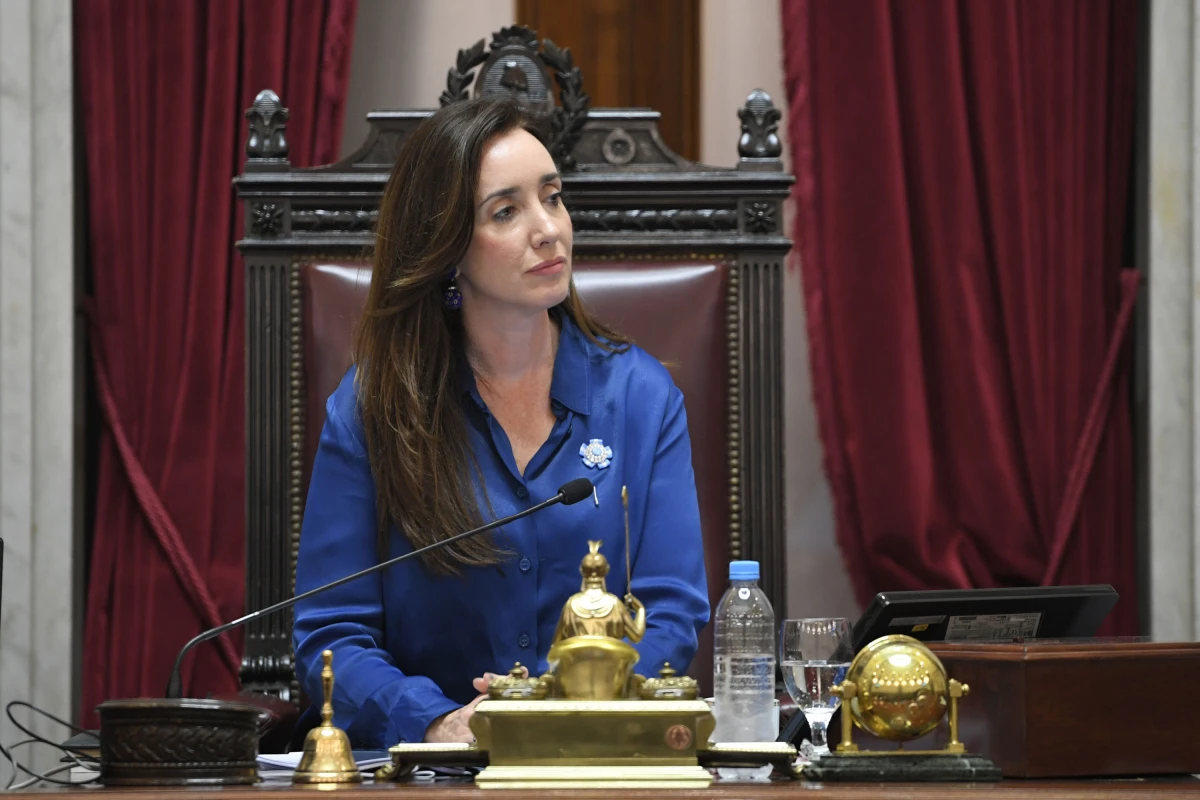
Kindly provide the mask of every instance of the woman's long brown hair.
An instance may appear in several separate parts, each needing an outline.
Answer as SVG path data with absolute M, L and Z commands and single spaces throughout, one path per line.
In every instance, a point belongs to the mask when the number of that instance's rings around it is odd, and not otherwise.
M 512 100 L 478 99 L 448 105 L 423 122 L 402 145 L 381 202 L 375 240 L 374 267 L 366 305 L 354 339 L 357 400 L 375 484 L 379 558 L 388 557 L 390 527 L 395 526 L 415 549 L 483 524 L 474 481 L 487 493 L 470 445 L 464 413 L 462 389 L 458 383 L 461 328 L 457 312 L 444 309 L 443 293 L 453 269 L 464 259 L 473 235 L 475 199 L 483 150 L 492 138 L 522 128 L 545 141 L 538 123 Z M 490 536 L 481 534 L 421 556 L 429 568 L 440 574 L 457 573 L 462 567 L 500 563 L 507 555 Z M 595 320 L 583 306 L 572 283 L 567 299 L 559 306 L 590 340 L 612 351 L 626 348 L 628 340 Z

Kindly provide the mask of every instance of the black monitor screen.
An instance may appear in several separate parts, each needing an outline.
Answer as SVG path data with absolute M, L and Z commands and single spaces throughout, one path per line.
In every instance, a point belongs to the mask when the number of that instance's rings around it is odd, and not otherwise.
M 855 652 L 880 637 L 891 634 L 904 634 L 925 642 L 998 642 L 1031 639 L 1070 639 L 1094 637 L 1100 625 L 1118 600 L 1118 593 L 1108 585 L 955 590 L 879 592 L 853 628 Z

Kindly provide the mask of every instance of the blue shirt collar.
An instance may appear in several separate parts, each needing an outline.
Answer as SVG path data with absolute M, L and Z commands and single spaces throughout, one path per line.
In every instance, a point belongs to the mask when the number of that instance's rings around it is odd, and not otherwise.
M 576 413 L 586 415 L 590 413 L 590 371 L 591 343 L 568 315 L 557 307 L 550 310 L 551 316 L 560 323 L 560 333 L 549 397 Z M 467 359 L 460 334 L 455 350 L 459 383 L 464 394 L 469 395 L 482 410 L 487 408 L 478 392 L 475 377 Z
M 591 390 L 589 370 L 592 344 L 569 316 L 556 308 L 554 314 L 560 322 L 561 329 L 550 393 L 552 401 L 556 400 L 576 413 L 585 415 L 590 413 L 590 402 Z

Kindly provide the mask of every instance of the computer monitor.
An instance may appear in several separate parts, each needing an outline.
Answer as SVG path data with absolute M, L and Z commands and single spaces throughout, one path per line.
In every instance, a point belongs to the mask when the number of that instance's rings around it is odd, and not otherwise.
M 998 642 L 1029 639 L 1071 639 L 1092 637 L 1120 597 L 1111 585 L 879 592 L 853 628 L 855 653 L 874 640 L 889 634 L 904 634 L 925 642 Z

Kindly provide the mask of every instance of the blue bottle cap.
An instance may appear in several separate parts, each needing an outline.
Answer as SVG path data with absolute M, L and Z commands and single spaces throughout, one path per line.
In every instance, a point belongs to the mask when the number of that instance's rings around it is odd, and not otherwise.
M 738 561 L 731 561 L 729 567 L 729 579 L 732 581 L 741 581 L 758 580 L 760 576 L 760 567 L 757 561 L 740 560 Z

